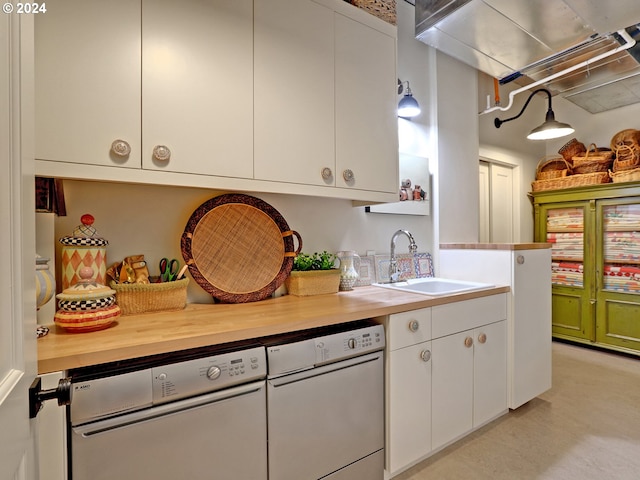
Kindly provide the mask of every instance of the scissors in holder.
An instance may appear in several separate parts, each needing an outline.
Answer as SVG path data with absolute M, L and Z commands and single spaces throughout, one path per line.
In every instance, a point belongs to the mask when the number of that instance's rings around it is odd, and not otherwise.
M 176 280 L 179 268 L 179 264 L 178 260 L 174 259 L 169 260 L 166 258 L 162 258 L 159 263 L 161 282 L 168 282 Z

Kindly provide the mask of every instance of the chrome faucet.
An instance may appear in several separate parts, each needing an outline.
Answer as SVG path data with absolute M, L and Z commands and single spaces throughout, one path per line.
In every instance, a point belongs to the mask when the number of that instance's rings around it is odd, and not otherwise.
M 401 234 L 403 234 L 407 236 L 409 240 L 409 253 L 415 253 L 418 248 L 412 235 L 409 231 L 400 229 L 394 233 L 391 239 L 390 249 L 389 282 L 391 283 L 398 282 L 399 274 L 397 262 L 395 254 L 395 245 L 397 237 Z

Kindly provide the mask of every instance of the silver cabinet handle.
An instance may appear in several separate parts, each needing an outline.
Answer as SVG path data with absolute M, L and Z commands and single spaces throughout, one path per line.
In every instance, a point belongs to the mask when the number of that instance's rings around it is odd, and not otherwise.
M 464 343 L 465 347 L 469 348 L 473 346 L 473 341 L 472 337 L 469 337 L 469 336 L 465 338 Z
M 408 327 L 411 332 L 415 332 L 419 330 L 420 325 L 418 321 L 416 320 L 411 320 L 408 325 Z
M 431 356 L 431 352 L 428 350 L 424 350 L 420 352 L 420 357 L 423 362 L 427 362 L 430 360 Z
M 487 339 L 487 337 L 485 333 L 480 333 L 478 336 L 478 341 L 481 345 L 482 344 L 486 343 Z
M 111 146 L 111 150 L 116 156 L 121 157 L 126 157 L 130 155 L 131 149 L 130 145 L 125 141 L 121 139 L 116 139 Z
M 171 153 L 170 149 L 166 146 L 162 145 L 158 145 L 154 147 L 153 152 L 153 158 L 159 161 L 167 161 L 171 158 Z
M 322 169 L 321 174 L 322 178 L 326 180 L 332 179 L 333 173 L 331 169 L 332 168 L 326 167 Z
M 349 169 L 345 169 L 343 172 L 343 178 L 345 181 L 346 182 L 351 182 L 353 181 L 355 176 L 354 175 L 353 171 Z
M 520 264 L 520 265 L 525 263 L 525 257 L 522 255 L 518 255 L 516 258 L 517 263 Z

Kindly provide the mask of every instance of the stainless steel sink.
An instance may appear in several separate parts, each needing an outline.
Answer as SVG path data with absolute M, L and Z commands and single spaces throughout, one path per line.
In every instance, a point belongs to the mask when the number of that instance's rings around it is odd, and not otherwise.
M 495 287 L 491 284 L 447 279 L 435 277 L 428 277 L 430 278 L 410 279 L 406 281 L 391 283 L 374 283 L 373 285 L 379 287 L 433 296 L 441 296 L 480 290 Z

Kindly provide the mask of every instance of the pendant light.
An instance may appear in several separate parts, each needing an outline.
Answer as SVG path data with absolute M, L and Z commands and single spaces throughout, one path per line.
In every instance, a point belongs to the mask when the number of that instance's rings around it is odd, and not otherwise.
M 575 131 L 569 124 L 559 122 L 555 120 L 555 115 L 552 109 L 552 97 L 550 91 L 546 89 L 537 89 L 531 93 L 520 112 L 516 116 L 502 120 L 495 117 L 494 124 L 497 129 L 504 123 L 518 118 L 522 115 L 534 95 L 541 92 L 545 93 L 548 97 L 548 109 L 546 113 L 546 117 L 544 123 L 532 130 L 526 137 L 531 140 L 544 140 L 558 138 L 569 135 Z
M 401 82 L 398 78 L 398 95 L 402 94 L 404 90 L 404 83 L 406 83 L 406 93 L 400 101 L 398 105 L 398 116 L 404 118 L 411 118 L 415 117 L 421 113 L 421 110 L 419 104 L 412 94 L 408 81 Z

